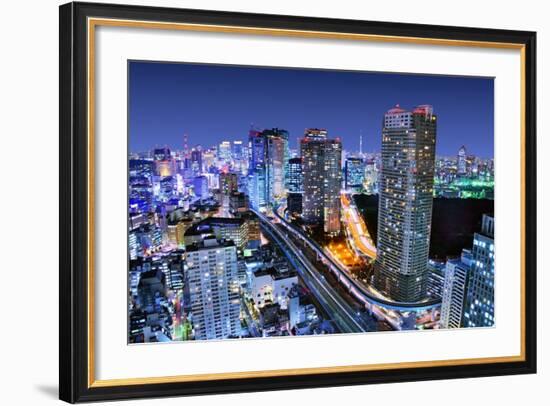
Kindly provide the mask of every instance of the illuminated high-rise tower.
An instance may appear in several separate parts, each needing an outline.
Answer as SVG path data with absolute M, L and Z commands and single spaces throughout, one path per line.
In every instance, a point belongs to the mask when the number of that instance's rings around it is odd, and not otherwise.
M 195 146 L 197 147 L 192 148 L 190 156 L 190 162 L 192 173 L 195 175 L 199 175 L 203 172 L 202 153 L 202 147 L 199 145 Z
M 415 302 L 424 298 L 426 282 L 432 212 L 436 132 L 436 117 L 431 106 L 422 105 L 409 112 L 396 106 L 384 114 L 382 137 L 382 165 L 380 177 L 379 196 L 377 259 L 376 259 L 374 281 L 376 288 L 385 293 L 393 300 L 404 302 Z
M 284 194 L 286 174 L 288 170 L 288 140 L 289 136 L 288 131 L 276 128 L 265 130 L 261 133 L 265 139 L 266 147 L 266 179 L 267 195 L 268 201 L 272 202 Z
M 249 136 L 250 157 L 249 168 L 249 177 L 248 181 L 250 201 L 253 208 L 259 209 L 263 208 L 274 202 L 284 195 L 286 178 L 288 169 L 288 140 L 289 136 L 288 131 L 282 129 L 274 128 L 260 132 L 255 130 L 251 130 Z
M 247 164 L 245 156 L 245 150 L 244 145 L 242 140 L 235 140 L 232 144 L 232 152 L 233 168 L 238 172 L 242 174 L 246 174 L 248 165 Z
M 457 174 L 462 175 L 463 175 L 467 173 L 467 160 L 466 149 L 464 145 L 458 150 L 457 159 Z
M 189 245 L 186 252 L 186 278 L 189 289 L 189 300 L 195 335 L 196 340 L 222 339 L 230 337 L 237 337 L 240 333 L 240 310 L 237 259 L 237 251 L 233 242 L 225 240 L 219 241 L 212 237 L 207 237 L 201 242 Z
M 289 159 L 288 168 L 289 168 L 288 177 L 288 188 L 289 192 L 297 192 L 301 193 L 303 190 L 303 182 L 302 159 L 299 157 Z
M 363 159 L 359 157 L 348 157 L 345 161 L 345 166 L 344 170 L 345 176 L 345 186 L 346 190 L 357 192 L 362 190 L 365 177 L 365 163 Z
M 218 146 L 218 162 L 227 164 L 231 163 L 231 159 L 232 155 L 231 150 L 231 142 L 229 141 L 222 141 Z
M 303 217 L 306 222 L 314 224 L 319 223 L 323 224 L 324 232 L 330 235 L 339 235 L 341 226 L 340 221 L 340 194 L 342 179 L 341 171 L 342 145 L 340 139 L 327 139 L 327 130 L 308 129 L 300 141 L 303 177 Z
M 248 183 L 248 193 L 251 206 L 256 209 L 261 209 L 266 207 L 265 169 L 265 152 L 266 148 L 265 141 L 261 134 L 261 132 L 253 129 L 251 129 L 249 133 L 249 148 Z
M 240 140 L 234 140 L 232 144 L 232 158 L 235 160 L 242 160 L 243 156 L 243 142 Z

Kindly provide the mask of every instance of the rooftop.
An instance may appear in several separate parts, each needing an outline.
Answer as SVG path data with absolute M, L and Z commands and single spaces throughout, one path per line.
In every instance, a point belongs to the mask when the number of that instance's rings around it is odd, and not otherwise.
M 254 275 L 255 277 L 259 277 L 268 275 L 272 277 L 273 280 L 278 280 L 293 277 L 297 275 L 297 273 L 293 270 L 289 270 L 281 271 L 277 269 L 274 267 L 270 267 L 268 268 L 262 269 L 255 272 Z
M 207 237 L 200 242 L 199 242 L 186 246 L 186 252 L 195 252 L 200 251 L 204 249 L 210 249 L 218 247 L 221 248 L 232 247 L 236 246 L 232 240 L 218 240 L 214 237 Z
M 213 232 L 213 227 L 234 226 L 241 227 L 245 222 L 245 218 L 213 217 L 209 217 L 202 220 L 198 223 L 190 227 L 185 233 L 186 236 L 194 236 Z

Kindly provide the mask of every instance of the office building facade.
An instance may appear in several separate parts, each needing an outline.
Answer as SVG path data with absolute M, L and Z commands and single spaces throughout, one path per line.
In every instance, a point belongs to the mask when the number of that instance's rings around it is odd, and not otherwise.
M 344 170 L 345 176 L 345 189 L 354 192 L 359 192 L 363 189 L 363 185 L 365 178 L 365 164 L 363 158 L 352 157 L 348 157 L 345 161 L 345 166 Z
M 463 327 L 490 327 L 494 325 L 494 260 L 495 256 L 494 241 L 494 217 L 485 214 L 482 219 L 482 227 L 481 232 L 474 235 L 472 251 L 472 263 L 471 276 L 469 281 L 464 312 Z
M 219 176 L 219 181 L 220 187 L 222 194 L 227 196 L 238 191 L 238 176 L 236 173 L 228 172 L 222 172 Z
M 287 186 L 289 192 L 298 193 L 303 192 L 303 183 L 302 160 L 300 157 L 297 157 L 289 159 L 288 164 L 288 179 Z
M 186 278 L 189 288 L 190 312 L 193 325 L 195 340 L 201 340 L 222 339 L 230 337 L 236 337 L 240 335 L 240 310 L 237 253 L 234 243 L 229 241 L 219 241 L 214 238 L 206 238 L 201 242 L 187 247 L 186 256 Z
M 275 128 L 262 131 L 251 130 L 249 134 L 249 143 L 250 155 L 248 179 L 249 194 L 252 207 L 256 209 L 261 209 L 266 207 L 278 199 L 284 196 L 287 179 L 288 165 L 288 139 L 289 135 L 288 131 L 282 129 Z
M 303 210 L 302 214 L 305 221 L 312 224 L 323 223 L 323 229 L 326 234 L 334 236 L 339 234 L 341 229 L 340 216 L 341 203 L 340 194 L 342 179 L 341 173 L 342 145 L 340 139 L 327 139 L 327 131 L 320 129 L 308 129 L 300 142 L 303 177 Z
M 461 258 L 448 260 L 445 267 L 445 275 L 442 299 L 440 322 L 440 328 L 460 328 L 462 323 L 462 318 L 467 287 L 470 275 L 471 261 L 471 253 L 468 251 L 462 254 Z

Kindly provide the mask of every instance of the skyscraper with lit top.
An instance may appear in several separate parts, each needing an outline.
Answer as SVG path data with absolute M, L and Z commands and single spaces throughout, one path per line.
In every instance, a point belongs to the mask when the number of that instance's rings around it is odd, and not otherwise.
M 436 133 L 436 118 L 431 105 L 421 105 L 409 112 L 397 106 L 386 113 L 383 119 L 380 184 L 379 189 L 378 238 L 374 277 L 375 287 L 389 296 L 392 300 L 403 302 L 415 302 L 424 299 L 426 282 L 432 212 Z
M 202 148 L 199 144 L 191 150 L 190 164 L 192 173 L 196 176 L 202 174 L 203 170 L 202 155 Z
M 333 236 L 338 235 L 341 229 L 340 216 L 341 205 L 340 200 L 340 193 L 342 181 L 341 167 L 342 155 L 342 145 L 340 139 L 327 139 L 327 131 L 323 129 L 308 129 L 300 142 L 303 177 L 303 217 L 305 221 L 312 224 L 321 223 L 326 234 Z
M 460 175 L 465 175 L 467 172 L 467 162 L 466 149 L 464 145 L 458 150 L 457 159 L 457 174 Z
M 231 163 L 231 155 L 232 157 L 231 148 L 231 142 L 229 141 L 223 141 L 219 144 L 218 149 L 218 162 L 227 164 Z

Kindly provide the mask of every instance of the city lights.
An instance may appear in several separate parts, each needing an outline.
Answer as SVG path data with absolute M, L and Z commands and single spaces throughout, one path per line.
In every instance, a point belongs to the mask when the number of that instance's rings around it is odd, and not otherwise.
M 494 159 L 477 157 L 469 145 L 455 144 L 451 156 L 436 155 L 445 132 L 447 116 L 438 117 L 438 107 L 425 104 L 407 109 L 398 105 L 391 108 L 381 103 L 378 109 L 379 130 L 370 136 L 381 147 L 366 153 L 363 146 L 371 141 L 359 130 L 356 135 L 336 133 L 329 129 L 303 126 L 299 133 L 280 127 L 264 128 L 253 125 L 239 134 L 221 134 L 217 141 L 181 132 L 176 143 L 130 150 L 128 164 L 128 343 L 256 338 L 307 335 L 493 326 L 494 319 Z

